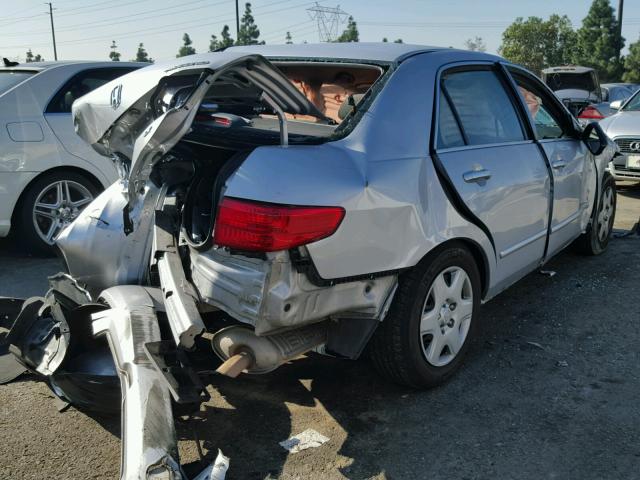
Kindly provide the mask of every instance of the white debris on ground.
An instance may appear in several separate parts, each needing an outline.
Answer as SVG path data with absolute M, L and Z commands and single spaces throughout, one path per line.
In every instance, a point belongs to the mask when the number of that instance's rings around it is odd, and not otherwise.
M 197 476 L 194 480 L 225 480 L 226 473 L 229 468 L 229 457 L 227 457 L 218 449 L 218 454 L 216 458 L 214 463 L 210 465 Z
M 316 448 L 329 441 L 329 438 L 312 429 L 308 429 L 279 443 L 280 445 L 291 453 L 295 453 L 310 448 Z

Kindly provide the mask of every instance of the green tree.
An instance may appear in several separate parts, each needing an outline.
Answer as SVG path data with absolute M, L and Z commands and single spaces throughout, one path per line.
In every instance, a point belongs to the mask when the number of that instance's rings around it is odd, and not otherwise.
M 400 38 L 399 37 L 398 39 L 394 40 L 393 44 L 394 43 L 402 44 L 403 42 L 404 41 Z
M 45 61 L 44 60 L 44 58 L 39 54 L 34 55 L 31 49 L 29 49 L 26 53 L 26 63 L 37 62 Z
M 465 41 L 465 48 L 468 50 L 473 51 L 486 52 L 486 45 L 482 37 L 476 36 L 472 39 L 470 38 Z
M 110 47 L 111 50 L 109 54 L 109 58 L 113 61 L 119 62 L 120 60 L 121 55 L 117 50 L 117 46 L 115 40 L 112 40 L 112 43 Z
M 387 37 L 383 37 L 382 42 L 384 43 L 388 43 L 388 41 Z
M 147 52 L 144 47 L 143 43 L 140 43 L 134 61 L 141 62 L 152 63 L 155 61 L 150 57 L 149 57 Z
M 225 48 L 230 47 L 234 45 L 234 41 L 230 34 L 230 30 L 228 25 L 224 25 L 221 35 L 220 48 Z
M 217 38 L 216 34 L 212 34 L 211 37 L 209 47 L 209 52 L 213 52 L 219 49 L 220 47 L 220 43 Z
M 194 47 L 192 47 L 192 41 L 187 33 L 184 33 L 183 38 L 183 44 L 180 48 L 178 53 L 175 57 L 181 57 L 194 54 L 196 53 L 196 51 Z
M 623 62 L 617 55 L 624 45 L 624 39 L 618 39 L 618 23 L 614 14 L 614 9 L 610 4 L 609 0 L 594 0 L 587 15 L 583 20 L 582 27 L 577 30 L 577 45 L 575 59 L 576 63 L 594 68 L 598 71 L 600 82 L 612 82 L 619 81 L 622 76 L 624 67 Z
M 563 65 L 571 63 L 576 43 L 576 34 L 568 17 L 553 14 L 546 21 L 538 17 L 530 17 L 525 20 L 520 16 L 502 33 L 502 44 L 499 49 L 499 53 L 512 62 L 520 64 L 537 73 L 546 67 Z
M 624 65 L 625 71 L 622 78 L 624 82 L 635 83 L 640 83 L 640 38 L 629 46 L 629 53 L 624 60 Z
M 285 39 L 285 43 L 288 44 L 293 44 L 291 33 L 288 30 L 286 33 Z
M 263 43 L 258 41 L 260 35 L 260 31 L 256 24 L 253 15 L 252 17 L 251 3 L 245 3 L 245 11 L 241 19 L 237 42 L 238 45 L 253 45 Z
M 336 40 L 336 42 L 359 42 L 359 34 L 356 21 L 354 20 L 353 16 L 349 16 L 347 26 L 343 32 Z

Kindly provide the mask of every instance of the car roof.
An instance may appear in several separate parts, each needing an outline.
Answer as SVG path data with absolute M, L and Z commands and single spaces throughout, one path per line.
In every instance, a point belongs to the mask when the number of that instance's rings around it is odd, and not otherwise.
M 311 58 L 330 58 L 345 60 L 356 60 L 376 62 L 397 62 L 414 54 L 448 49 L 441 47 L 407 44 L 380 42 L 375 43 L 361 42 L 343 43 L 295 44 L 269 45 L 250 45 L 229 47 L 227 50 L 257 54 L 270 58 L 294 58 L 298 59 Z
M 557 67 L 552 67 L 541 70 L 544 74 L 550 73 L 585 73 L 590 72 L 595 70 L 589 67 L 577 66 L 561 66 Z
M 17 65 L 9 67 L 4 66 L 0 66 L 0 71 L 30 71 L 39 72 L 53 68 L 72 65 L 84 65 L 94 67 L 105 67 L 111 65 L 115 67 L 141 67 L 149 65 L 148 63 L 138 62 L 124 62 L 102 61 L 91 61 L 75 60 L 73 61 L 56 61 L 30 62 L 20 63 Z

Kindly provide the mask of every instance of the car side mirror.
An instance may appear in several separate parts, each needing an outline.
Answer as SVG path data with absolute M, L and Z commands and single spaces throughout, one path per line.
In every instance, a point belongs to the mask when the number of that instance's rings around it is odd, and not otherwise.
M 606 147 L 609 139 L 602 129 L 598 122 L 590 122 L 585 128 L 582 133 L 582 140 L 590 152 L 594 155 L 600 155 Z
M 609 104 L 610 108 L 614 110 L 618 110 L 621 108 L 622 104 L 622 100 L 617 100 L 615 101 L 614 101 Z

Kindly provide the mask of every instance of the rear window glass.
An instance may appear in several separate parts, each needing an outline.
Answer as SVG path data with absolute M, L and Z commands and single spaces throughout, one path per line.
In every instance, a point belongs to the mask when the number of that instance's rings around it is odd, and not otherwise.
M 30 71 L 11 71 L 7 70 L 3 71 L 0 70 L 0 95 L 4 93 L 13 87 L 25 80 L 37 72 Z
M 583 73 L 550 73 L 545 75 L 545 80 L 548 86 L 554 91 L 570 89 L 593 91 L 595 86 L 595 80 L 593 77 L 593 73 L 589 72 Z
M 306 137 L 326 138 L 334 134 L 337 127 L 361 108 L 363 100 L 370 89 L 378 80 L 384 71 L 380 66 L 345 63 L 298 62 L 275 62 L 278 68 L 287 78 L 316 108 L 324 116 L 320 118 L 308 115 L 285 113 L 288 120 L 288 132 L 292 141 Z M 242 131 L 245 139 L 255 136 L 257 143 L 265 140 L 260 135 L 274 136 L 277 140 L 280 128 L 275 112 L 259 101 L 262 91 L 257 87 L 240 78 L 229 76 L 218 79 L 207 94 L 195 119 L 195 123 L 213 129 L 226 129 L 225 136 L 228 140 L 233 134 Z
M 110 81 L 134 70 L 136 67 L 110 67 L 108 68 L 92 69 L 81 72 L 72 77 L 55 95 L 47 107 L 46 113 L 70 113 L 72 105 L 75 100 Z
M 522 127 L 513 104 L 496 74 L 489 70 L 475 70 L 451 73 L 444 76 L 442 83 L 451 101 L 467 139 L 469 145 L 478 145 L 521 141 L 525 139 Z M 441 116 L 447 113 L 441 111 Z

